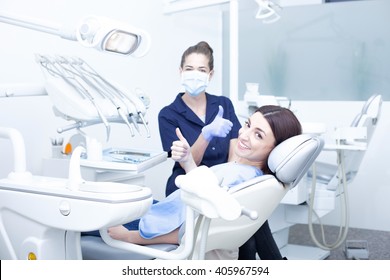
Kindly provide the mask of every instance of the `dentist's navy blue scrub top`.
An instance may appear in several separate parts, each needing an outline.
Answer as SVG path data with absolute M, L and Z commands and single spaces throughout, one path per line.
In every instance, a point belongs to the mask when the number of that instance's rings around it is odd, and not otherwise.
M 227 162 L 229 153 L 229 148 L 230 140 L 238 137 L 238 131 L 242 127 L 237 117 L 231 100 L 224 96 L 217 96 L 206 93 L 207 102 L 205 123 L 183 102 L 182 97 L 184 93 L 179 93 L 173 103 L 163 108 L 159 113 L 158 118 L 160 135 L 163 148 L 170 157 L 172 143 L 178 140 L 175 130 L 178 126 L 191 147 L 193 145 L 201 133 L 202 128 L 212 122 L 217 115 L 220 104 L 224 109 L 223 118 L 230 120 L 233 124 L 232 130 L 225 138 L 217 137 L 213 137 L 206 150 L 200 165 L 205 165 L 209 167 L 219 164 Z M 179 175 L 185 174 L 184 169 L 176 161 L 173 167 L 171 176 L 168 178 L 166 188 L 166 196 L 178 189 L 175 184 L 175 178 Z

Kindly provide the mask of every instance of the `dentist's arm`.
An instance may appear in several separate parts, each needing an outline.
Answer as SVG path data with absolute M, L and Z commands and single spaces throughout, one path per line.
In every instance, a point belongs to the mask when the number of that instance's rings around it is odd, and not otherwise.
M 186 172 L 187 173 L 193 169 L 197 167 L 197 166 L 192 156 L 191 149 L 187 141 L 182 134 L 179 128 L 176 128 L 176 135 L 178 136 L 179 140 L 172 143 L 172 145 L 171 149 L 172 153 L 171 158 L 176 161 L 180 163 L 183 168 Z

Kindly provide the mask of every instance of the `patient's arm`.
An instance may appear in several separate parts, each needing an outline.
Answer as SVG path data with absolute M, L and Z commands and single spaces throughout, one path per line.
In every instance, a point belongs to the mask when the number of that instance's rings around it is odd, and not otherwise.
M 181 163 L 181 165 L 186 172 L 187 173 L 193 169 L 197 167 L 197 166 L 192 156 L 191 149 L 191 148 L 187 141 L 182 134 L 179 128 L 176 128 L 176 133 L 179 139 L 178 141 L 174 141 L 171 148 L 172 154 L 172 159 L 176 161 Z

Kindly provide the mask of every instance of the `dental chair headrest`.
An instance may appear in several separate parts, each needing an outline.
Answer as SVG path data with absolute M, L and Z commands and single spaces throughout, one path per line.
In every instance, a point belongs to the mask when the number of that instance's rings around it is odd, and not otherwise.
M 324 141 L 319 137 L 306 134 L 302 134 L 290 138 L 284 141 L 274 148 L 268 159 L 268 165 L 270 169 L 275 175 L 280 182 L 287 184 L 291 188 L 295 187 L 308 170 L 321 151 L 324 145 Z
M 367 116 L 371 118 L 374 125 L 375 125 L 380 116 L 381 112 L 381 108 L 383 100 L 382 101 L 382 96 L 378 94 L 373 94 L 365 103 L 361 111 L 354 119 L 351 124 L 352 127 L 357 127 L 362 125 L 363 121 L 362 121 L 364 116 Z

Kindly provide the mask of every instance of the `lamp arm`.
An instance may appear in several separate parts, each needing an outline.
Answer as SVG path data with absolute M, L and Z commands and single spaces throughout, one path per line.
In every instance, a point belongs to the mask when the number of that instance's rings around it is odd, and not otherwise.
M 47 33 L 55 35 L 62 37 L 60 32 L 62 27 L 51 22 L 48 22 L 31 18 L 27 17 L 23 17 L 16 15 L 8 13 L 0 12 L 0 22 L 1 22 L 13 25 L 30 29 Z
M 32 18 L 20 16 L 8 13 L 0 12 L 0 22 L 1 22 L 58 36 L 64 39 L 76 41 L 87 47 L 92 47 L 101 51 L 105 51 L 125 55 L 131 55 L 135 57 L 142 57 L 149 51 L 151 42 L 149 34 L 142 30 L 113 20 L 100 17 L 92 16 L 87 17 L 77 26 L 64 26 L 54 23 Z
M 0 22 L 1 22 L 38 31 L 58 36 L 64 39 L 75 41 L 77 40 L 75 33 L 75 28 L 68 28 L 64 26 L 59 25 L 52 22 L 44 21 L 33 18 L 27 17 L 23 17 L 16 15 L 8 13 L 0 12 Z

